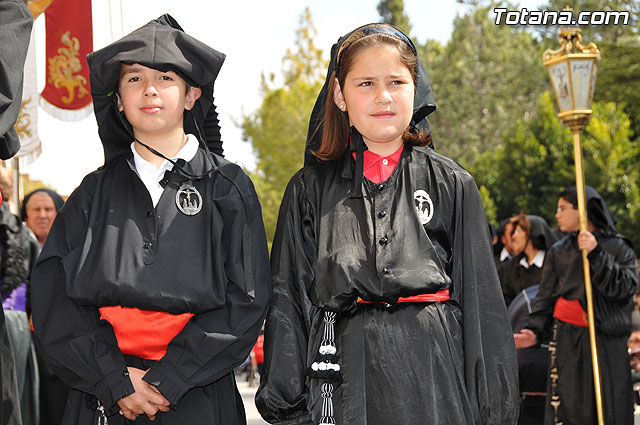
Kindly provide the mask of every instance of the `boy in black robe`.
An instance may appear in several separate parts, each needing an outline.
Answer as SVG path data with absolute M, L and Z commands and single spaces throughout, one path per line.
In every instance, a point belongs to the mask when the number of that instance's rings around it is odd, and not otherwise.
M 88 57 L 95 112 L 105 152 L 105 165 L 86 177 L 57 216 L 33 274 L 33 317 L 37 340 L 49 366 L 71 387 L 63 424 L 122 423 L 135 419 L 136 423 L 189 424 L 246 424 L 243 406 L 233 378 L 233 369 L 244 361 L 257 338 L 269 303 L 270 283 L 267 246 L 259 203 L 250 180 L 239 167 L 223 159 L 213 100 L 213 84 L 225 56 L 185 34 L 172 17 L 165 15 Z
M 597 424 L 597 419 L 590 344 L 587 319 L 582 256 L 581 249 L 587 249 L 593 290 L 595 322 L 604 415 L 604 422 L 608 424 L 633 425 L 633 402 L 627 343 L 631 328 L 631 315 L 634 294 L 638 284 L 635 256 L 631 242 L 616 231 L 614 216 L 598 192 L 591 187 L 586 186 L 586 194 L 589 231 L 579 232 L 576 186 L 565 189 L 559 196 L 556 218 L 560 229 L 568 234 L 550 249 L 545 260 L 539 290 L 529 320 L 522 331 L 514 335 L 517 348 L 525 348 L 552 337 L 550 365 L 558 373 L 551 373 L 547 390 L 547 403 L 544 424 L 582 425 Z M 557 397 L 558 403 L 551 404 L 552 397 Z

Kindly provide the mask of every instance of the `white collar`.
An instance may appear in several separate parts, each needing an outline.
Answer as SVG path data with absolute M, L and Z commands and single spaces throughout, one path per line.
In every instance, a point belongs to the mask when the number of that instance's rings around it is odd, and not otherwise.
M 511 258 L 512 257 L 510 253 L 507 251 L 506 247 L 503 247 L 502 251 L 501 251 L 499 259 L 500 259 L 500 262 L 503 262 Z
M 532 261 L 531 265 L 534 265 L 539 268 L 542 268 L 544 262 L 546 251 L 540 249 Z M 527 269 L 530 267 L 530 264 L 528 263 L 526 255 L 524 256 L 523 256 L 519 263 L 522 266 Z
M 194 158 L 197 152 L 199 145 L 198 140 L 193 134 L 187 134 L 187 140 L 185 144 L 172 159 L 173 160 L 182 159 L 188 162 Z M 163 175 L 164 171 L 173 167 L 173 165 L 165 159 L 159 167 L 157 167 L 150 162 L 144 159 L 135 149 L 135 142 L 132 142 L 130 146 L 131 150 L 133 153 L 136 169 L 139 171 L 144 168 L 152 167 L 152 169 L 156 170 Z

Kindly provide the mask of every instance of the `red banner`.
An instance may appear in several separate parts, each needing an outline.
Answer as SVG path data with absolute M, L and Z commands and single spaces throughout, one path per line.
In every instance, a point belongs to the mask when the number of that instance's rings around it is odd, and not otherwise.
M 46 41 L 46 85 L 41 95 L 41 105 L 47 112 L 60 119 L 70 121 L 82 119 L 91 113 L 92 107 L 89 83 L 89 72 L 86 55 L 93 50 L 92 17 L 91 0 L 54 0 L 45 11 Z

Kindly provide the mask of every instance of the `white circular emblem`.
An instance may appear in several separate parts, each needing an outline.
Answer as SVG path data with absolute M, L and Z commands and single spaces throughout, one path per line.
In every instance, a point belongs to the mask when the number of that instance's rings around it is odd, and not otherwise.
M 176 193 L 176 205 L 181 212 L 186 215 L 194 215 L 201 211 L 202 205 L 202 197 L 198 190 L 193 185 L 191 181 L 184 182 Z
M 431 220 L 433 216 L 433 212 L 434 208 L 433 203 L 429 195 L 423 190 L 418 190 L 414 192 L 414 199 L 416 203 L 416 209 L 417 215 L 421 224 L 427 224 Z

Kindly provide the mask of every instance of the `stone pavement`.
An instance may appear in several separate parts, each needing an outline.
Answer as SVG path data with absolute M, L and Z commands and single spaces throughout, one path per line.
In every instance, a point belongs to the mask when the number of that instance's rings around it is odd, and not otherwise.
M 247 418 L 247 425 L 267 425 L 268 423 L 262 419 L 255 406 L 254 398 L 257 387 L 257 381 L 251 388 L 244 375 L 240 375 L 236 380 L 240 394 L 242 396 Z

